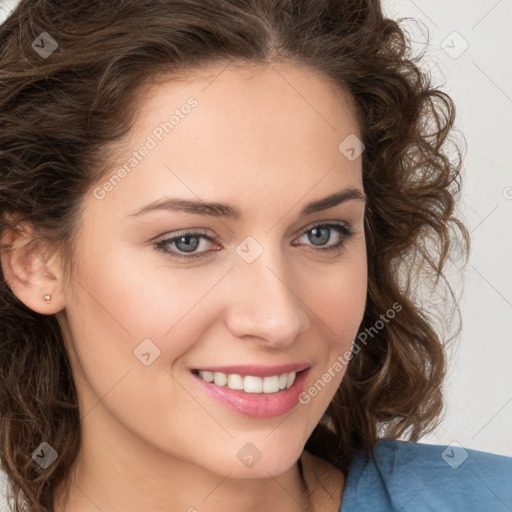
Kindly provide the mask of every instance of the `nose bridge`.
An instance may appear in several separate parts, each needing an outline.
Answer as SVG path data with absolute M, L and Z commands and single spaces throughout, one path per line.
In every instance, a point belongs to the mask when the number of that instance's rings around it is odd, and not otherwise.
M 233 282 L 230 297 L 230 312 L 228 316 L 228 326 L 233 334 L 238 337 L 247 336 L 258 337 L 273 345 L 285 345 L 294 341 L 298 334 L 309 327 L 309 319 L 305 311 L 305 306 L 293 285 L 293 275 L 286 266 L 280 248 L 270 248 L 270 243 L 264 244 L 249 237 L 238 246 L 234 261 L 234 267 L 231 278 Z

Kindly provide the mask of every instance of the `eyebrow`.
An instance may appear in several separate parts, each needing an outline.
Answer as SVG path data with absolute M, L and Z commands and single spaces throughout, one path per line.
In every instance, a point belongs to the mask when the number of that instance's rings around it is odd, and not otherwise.
M 240 219 L 242 215 L 240 210 L 235 206 L 229 203 L 210 202 L 206 202 L 199 200 L 188 200 L 176 198 L 166 198 L 152 202 L 136 212 L 129 214 L 132 216 L 139 216 L 145 213 L 156 210 L 171 210 L 202 215 L 227 218 L 235 220 Z M 366 197 L 358 188 L 347 188 L 318 200 L 311 202 L 304 206 L 299 215 L 299 219 L 312 213 L 330 208 L 336 206 L 349 200 L 359 200 L 366 203 Z

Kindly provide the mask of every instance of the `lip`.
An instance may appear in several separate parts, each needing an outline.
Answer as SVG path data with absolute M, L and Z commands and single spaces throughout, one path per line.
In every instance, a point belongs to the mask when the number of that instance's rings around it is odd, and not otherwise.
M 269 418 L 279 416 L 288 412 L 296 406 L 299 400 L 299 395 L 304 391 L 306 382 L 310 371 L 310 366 L 298 371 L 294 383 L 290 388 L 273 393 L 246 393 L 240 390 L 233 390 L 225 386 L 218 386 L 213 383 L 208 383 L 192 372 L 191 374 L 195 381 L 206 394 L 225 407 L 243 416 L 255 418 Z M 224 373 L 237 373 L 241 375 L 268 376 L 291 372 L 296 370 L 282 370 L 283 368 L 298 367 L 298 365 L 284 365 L 272 367 L 239 366 L 235 367 L 219 367 L 214 370 L 205 368 L 200 370 L 213 371 L 220 371 Z M 271 372 L 264 375 L 244 372 L 248 367 L 253 371 L 258 368 L 260 372 Z M 244 369 L 243 373 L 239 373 L 233 369 Z
M 280 375 L 284 373 L 299 372 L 312 366 L 308 363 L 304 362 L 302 363 L 294 363 L 275 366 L 249 365 L 217 366 L 210 366 L 197 368 L 193 370 L 196 371 L 202 370 L 203 371 L 219 372 L 227 374 L 237 374 L 243 376 L 253 376 L 262 377 Z

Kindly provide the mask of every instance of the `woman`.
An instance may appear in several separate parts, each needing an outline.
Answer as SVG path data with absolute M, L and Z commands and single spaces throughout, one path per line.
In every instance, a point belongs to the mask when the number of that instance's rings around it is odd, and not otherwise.
M 2 234 L 0 454 L 17 510 L 68 512 L 145 510 L 202 511 L 496 510 L 512 505 L 507 479 L 512 471 L 511 459 L 451 446 L 426 446 L 414 442 L 435 426 L 442 410 L 441 387 L 445 370 L 442 336 L 413 298 L 413 273 L 423 270 L 439 285 L 454 230 L 469 245 L 468 230 L 453 214 L 461 161 L 449 160 L 445 146 L 455 115 L 450 97 L 430 85 L 408 53 L 406 40 L 397 23 L 384 18 L 378 1 L 194 0 L 142 0 L 75 2 L 23 1 L 1 28 L 0 149 Z

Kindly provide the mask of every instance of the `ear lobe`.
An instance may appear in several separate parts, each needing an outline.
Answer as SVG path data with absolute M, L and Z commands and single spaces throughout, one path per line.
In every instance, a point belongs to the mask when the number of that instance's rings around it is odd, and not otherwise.
M 58 252 L 54 245 L 48 241 L 40 238 L 31 226 L 23 224 L 14 229 L 5 229 L 1 235 L 2 245 L 9 247 L 1 250 L 0 256 L 3 274 L 5 280 L 19 300 L 35 312 L 43 314 L 54 314 L 63 309 L 65 304 L 62 289 L 62 275 L 59 266 Z M 48 294 L 51 294 L 51 301 L 45 300 Z

